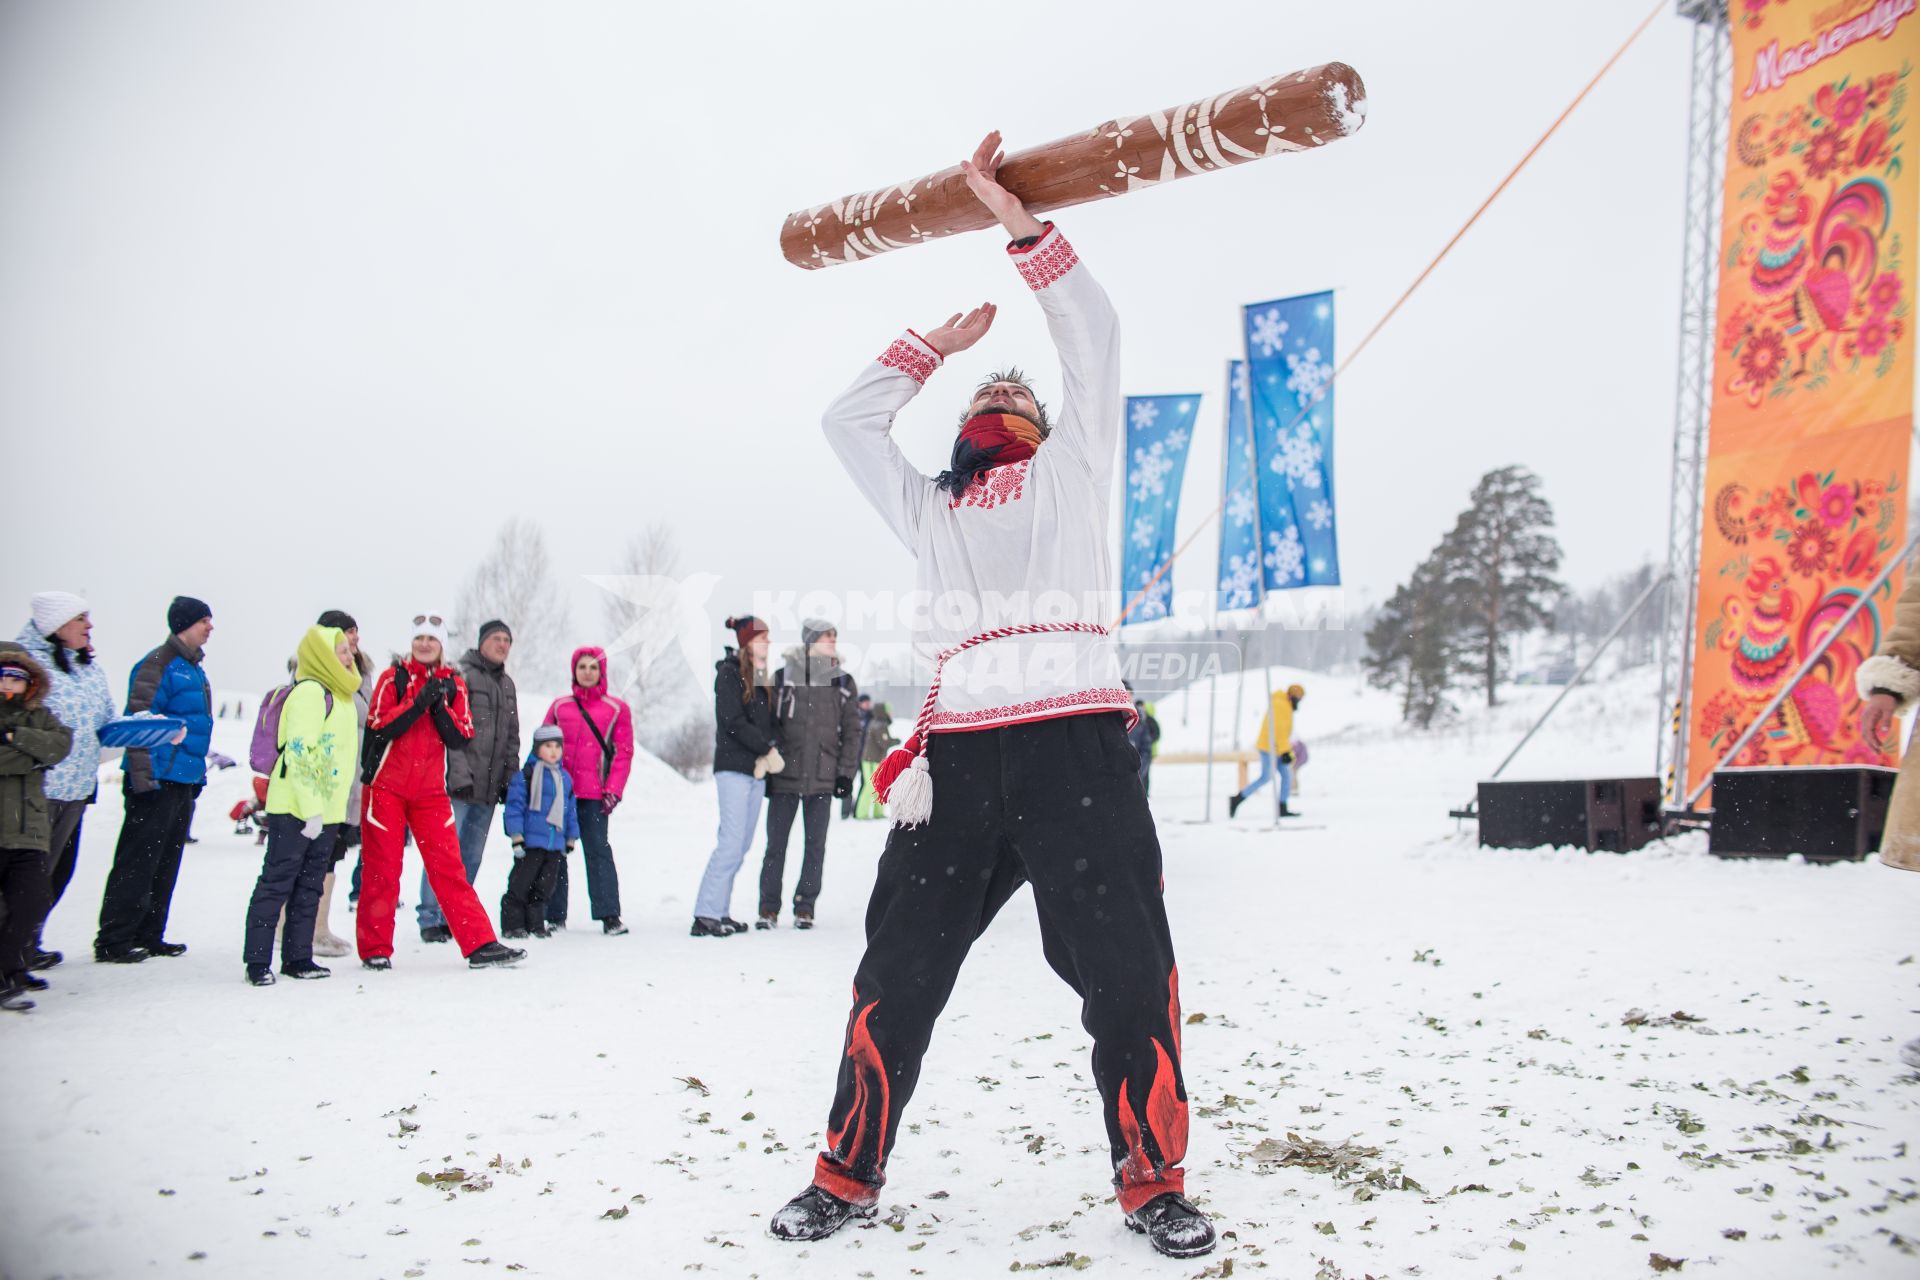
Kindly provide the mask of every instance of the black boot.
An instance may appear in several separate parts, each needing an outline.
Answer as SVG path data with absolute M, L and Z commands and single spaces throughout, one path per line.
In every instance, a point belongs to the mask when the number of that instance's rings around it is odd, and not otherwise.
M 160 940 L 145 944 L 145 950 L 149 955 L 173 958 L 185 955 L 188 950 L 187 945 Z
M 30 972 L 24 971 L 14 975 L 14 983 L 29 992 L 43 992 L 49 989 L 50 983 L 36 976 Z
M 248 964 L 246 968 L 246 979 L 249 984 L 259 987 L 275 985 L 276 979 L 269 965 L 262 964 Z
M 40 971 L 58 967 L 64 960 L 63 952 L 40 949 L 36 947 L 35 951 L 28 957 L 28 970 Z
M 130 964 L 143 962 L 150 955 L 144 947 L 128 945 L 114 948 L 95 948 L 94 958 L 97 963 Z
M 622 936 L 630 932 L 617 915 L 605 918 L 602 922 L 603 926 L 603 935 L 608 936 Z
M 421 929 L 420 934 L 423 943 L 443 943 L 452 940 L 452 933 L 449 926 L 443 924 L 426 926 Z
M 707 917 L 695 917 L 690 932 L 691 937 L 730 937 L 733 931 L 723 920 Z
M 1181 1258 L 1201 1256 L 1212 1251 L 1216 1242 L 1215 1232 L 1209 1220 L 1181 1194 L 1169 1192 L 1155 1197 L 1126 1217 L 1129 1230 L 1147 1235 L 1154 1249 L 1166 1256 Z
M 1229 797 L 1228 805 L 1229 809 L 1229 817 L 1231 818 L 1236 814 L 1238 809 L 1244 801 L 1244 797 L 1240 793 L 1236 793 Z
M 793 928 L 800 931 L 811 930 L 814 926 L 814 917 L 810 911 L 803 913 L 796 912 Z
M 313 980 L 329 978 L 332 970 L 309 960 L 303 963 L 282 965 L 281 974 L 297 980 Z
M 725 927 L 730 934 L 737 934 L 749 931 L 749 925 L 732 918 L 723 916 L 718 922 Z
M 0 979 L 0 1009 L 21 1012 L 29 1011 L 35 1007 L 35 1002 L 27 997 L 23 988 L 10 979 Z
M 376 956 L 363 959 L 361 963 L 363 969 L 375 971 L 390 971 L 393 967 L 390 956 Z
M 766 931 L 777 927 L 779 917 L 777 912 L 767 913 L 762 912 L 758 917 L 754 926 L 756 930 Z
M 1285 805 L 1282 805 L 1279 812 L 1279 816 L 1284 817 L 1297 817 L 1301 816 L 1299 812 Z
M 810 1186 L 775 1214 L 768 1225 L 769 1234 L 783 1240 L 811 1241 L 828 1237 L 852 1218 L 871 1218 L 876 1214 L 875 1205 L 859 1206 L 838 1197 L 816 1186 Z
M 485 944 L 478 948 L 467 957 L 470 968 L 477 969 L 492 967 L 511 967 L 525 958 L 526 952 L 522 949 L 509 948 L 496 941 Z

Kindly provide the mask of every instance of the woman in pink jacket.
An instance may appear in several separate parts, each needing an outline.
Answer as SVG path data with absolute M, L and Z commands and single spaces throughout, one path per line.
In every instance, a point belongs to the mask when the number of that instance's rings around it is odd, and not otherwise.
M 628 704 L 607 692 L 607 667 L 604 649 L 583 645 L 572 656 L 573 693 L 553 702 L 543 723 L 559 726 L 563 735 L 563 763 L 574 785 L 591 914 L 602 923 L 604 934 L 614 937 L 629 932 L 620 919 L 619 884 L 608 835 L 608 818 L 620 801 L 629 776 L 633 755 L 632 719 Z M 549 927 L 563 927 L 567 918 L 568 874 L 563 862 L 559 881 L 547 905 Z

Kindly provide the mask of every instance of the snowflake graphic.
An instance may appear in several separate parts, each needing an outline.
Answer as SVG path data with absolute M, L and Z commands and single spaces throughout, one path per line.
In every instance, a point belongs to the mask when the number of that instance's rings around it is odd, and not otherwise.
M 1133 545 L 1144 550 L 1153 546 L 1157 542 L 1159 530 L 1158 521 L 1148 516 L 1142 515 L 1135 518 L 1130 536 L 1130 540 Z
M 1226 513 L 1229 519 L 1236 528 L 1244 528 L 1252 522 L 1255 512 L 1255 501 L 1251 488 L 1242 488 L 1236 490 L 1228 499 L 1226 505 Z
M 1231 389 L 1235 400 L 1244 403 L 1248 398 L 1249 389 L 1247 367 L 1245 362 L 1236 362 L 1233 368 L 1230 381 Z
M 1255 315 L 1249 340 L 1252 345 L 1259 347 L 1262 356 L 1270 357 L 1284 345 L 1284 337 L 1290 326 L 1281 319 L 1278 308 L 1270 308 L 1266 311 Z
M 1302 404 L 1322 399 L 1333 372 L 1331 365 L 1320 358 L 1318 348 L 1308 348 L 1304 355 L 1287 354 L 1286 361 L 1290 372 L 1286 384 Z
M 1172 584 L 1170 574 L 1162 574 L 1155 582 L 1153 569 L 1141 570 L 1137 590 L 1144 592 L 1130 615 L 1130 621 L 1147 621 L 1168 616 Z
M 1290 432 L 1277 433 L 1277 450 L 1269 462 L 1269 469 L 1286 478 L 1290 490 L 1302 486 L 1312 490 L 1321 486 L 1320 466 L 1323 455 L 1323 448 L 1315 439 L 1312 432 L 1303 425 Z
M 1304 550 L 1297 527 L 1290 525 L 1282 532 L 1278 531 L 1267 533 L 1268 550 L 1264 562 L 1278 580 L 1284 583 L 1304 580 Z
M 1166 456 L 1161 441 L 1146 448 L 1136 448 L 1133 452 L 1135 466 L 1129 474 L 1128 480 L 1135 501 L 1142 502 L 1164 494 L 1166 478 L 1174 463 Z
M 1250 549 L 1242 555 L 1229 557 L 1227 572 L 1220 579 L 1219 588 L 1222 594 L 1221 607 L 1231 609 L 1252 607 L 1255 603 L 1259 584 L 1257 549 Z
M 1333 520 L 1333 513 L 1330 504 L 1323 499 L 1317 499 L 1308 506 L 1305 518 L 1308 524 L 1316 530 L 1324 530 L 1330 526 Z
M 1185 428 L 1176 428 L 1167 434 L 1164 441 L 1167 448 L 1171 450 L 1178 451 L 1185 448 L 1188 442 L 1189 434 Z
M 1160 414 L 1159 406 L 1150 400 L 1140 400 L 1133 405 L 1131 411 L 1131 425 L 1137 429 L 1151 429 Z

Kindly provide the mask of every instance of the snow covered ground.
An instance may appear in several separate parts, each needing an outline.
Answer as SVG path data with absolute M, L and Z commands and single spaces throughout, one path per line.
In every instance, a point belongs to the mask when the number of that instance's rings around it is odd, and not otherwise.
M 613 823 L 630 937 L 589 932 L 577 861 L 574 928 L 514 971 L 474 973 L 403 926 L 394 973 L 370 975 L 341 960 L 327 983 L 245 987 L 237 954 L 257 853 L 223 818 L 247 782 L 231 770 L 204 795 L 170 931 L 191 954 L 122 969 L 85 962 L 119 814 L 113 787 L 90 817 L 78 876 L 47 932 L 71 957 L 37 1011 L 0 1024 L 10 1103 L 0 1114 L 8 1211 L 0 1264 L 6 1277 L 638 1275 L 973 1277 L 1029 1268 L 1165 1276 L 1606 1278 L 1683 1272 L 1749 1278 L 1920 1274 L 1920 1078 L 1896 1062 L 1897 1043 L 1920 1033 L 1920 879 L 1871 865 L 1717 862 L 1692 838 L 1630 855 L 1482 851 L 1444 815 L 1505 752 L 1552 690 L 1514 690 L 1512 704 L 1431 737 L 1399 731 L 1386 696 L 1322 675 L 1308 678 L 1300 828 L 1269 831 L 1251 806 L 1225 823 L 1229 769 L 1216 776 L 1213 823 L 1201 825 L 1203 770 L 1163 766 L 1153 782 L 1183 986 L 1187 1083 L 1195 1110 L 1189 1188 L 1224 1230 L 1219 1253 L 1184 1265 L 1156 1257 L 1120 1226 L 1075 1001 L 1044 965 L 1024 893 L 977 947 L 936 1040 L 894 1158 L 882 1221 L 800 1248 L 764 1236 L 766 1216 L 806 1183 L 829 1096 L 880 825 L 835 823 L 819 929 L 700 941 L 685 936 L 693 891 L 712 838 L 711 787 L 645 769 Z M 1574 696 L 1511 776 L 1650 773 L 1652 688 L 1633 673 Z M 1160 704 L 1171 748 L 1201 740 L 1206 705 Z M 478 886 L 494 910 L 508 865 L 496 843 Z M 244 759 L 244 724 L 224 724 L 220 749 Z M 734 915 L 750 913 L 756 854 L 736 891 Z

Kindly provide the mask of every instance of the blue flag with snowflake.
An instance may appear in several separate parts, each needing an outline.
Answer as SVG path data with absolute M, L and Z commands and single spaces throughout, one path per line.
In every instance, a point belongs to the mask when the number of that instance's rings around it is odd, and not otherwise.
M 1222 610 L 1255 608 L 1263 596 L 1255 522 L 1256 500 L 1252 477 L 1253 468 L 1249 432 L 1249 401 L 1245 361 L 1228 361 L 1228 372 L 1217 600 L 1217 607 Z
M 1244 313 L 1251 423 L 1255 446 L 1254 477 L 1265 589 L 1339 585 L 1333 463 L 1334 396 L 1331 384 L 1334 350 L 1334 298 L 1330 291 L 1246 306 Z
M 1160 572 L 1173 554 L 1179 493 L 1200 395 L 1136 396 L 1126 398 L 1126 470 L 1127 486 L 1121 562 L 1121 588 L 1125 602 L 1132 607 L 1124 623 L 1142 623 L 1169 616 L 1173 584 L 1171 570 Z

